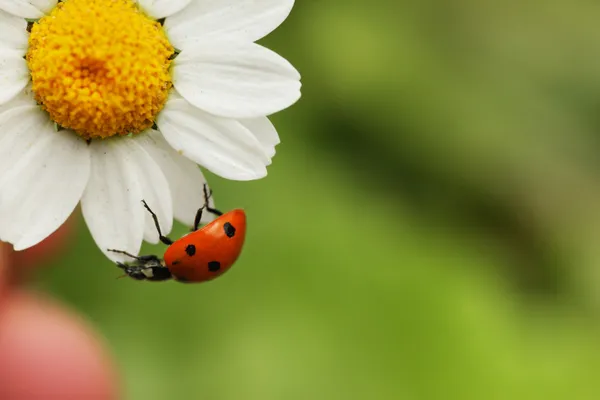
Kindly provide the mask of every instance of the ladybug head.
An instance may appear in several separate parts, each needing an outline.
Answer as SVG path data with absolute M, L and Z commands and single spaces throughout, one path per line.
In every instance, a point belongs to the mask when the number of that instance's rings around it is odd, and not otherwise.
M 146 276 L 139 267 L 135 266 L 130 266 L 126 264 L 118 262 L 117 261 L 117 266 L 122 269 L 125 273 L 126 274 L 120 277 L 123 277 L 128 276 L 134 279 L 139 280 L 144 280 L 148 278 Z

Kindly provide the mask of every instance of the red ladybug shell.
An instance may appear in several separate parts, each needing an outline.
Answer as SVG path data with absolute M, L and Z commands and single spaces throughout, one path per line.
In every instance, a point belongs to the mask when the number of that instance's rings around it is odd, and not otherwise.
M 164 260 L 167 267 L 175 279 L 184 282 L 204 282 L 215 278 L 227 271 L 234 263 L 240 255 L 244 242 L 246 230 L 246 216 L 244 210 L 236 209 L 226 213 L 199 229 L 181 238 L 168 247 L 164 254 Z

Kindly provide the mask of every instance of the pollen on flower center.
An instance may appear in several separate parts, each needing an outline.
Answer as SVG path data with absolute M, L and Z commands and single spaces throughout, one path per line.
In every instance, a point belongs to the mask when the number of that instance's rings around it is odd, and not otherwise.
M 166 101 L 171 84 L 169 68 L 174 49 L 169 42 L 160 24 L 140 12 L 132 0 L 67 0 L 59 3 L 52 12 L 33 25 L 29 40 L 29 49 L 26 57 L 32 78 L 32 88 L 37 100 L 57 124 L 73 130 L 84 138 L 105 138 L 110 136 L 137 133 L 152 126 L 156 116 Z

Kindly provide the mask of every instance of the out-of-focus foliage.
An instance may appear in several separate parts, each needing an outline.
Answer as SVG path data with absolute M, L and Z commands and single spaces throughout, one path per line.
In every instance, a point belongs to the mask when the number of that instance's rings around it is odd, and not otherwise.
M 299 0 L 289 20 L 264 42 L 290 60 L 303 73 L 304 95 L 299 104 L 273 117 L 283 139 L 267 179 L 248 183 L 228 182 L 209 176 L 220 208 L 245 207 L 249 216 L 248 240 L 242 258 L 226 276 L 204 285 L 154 284 L 115 279 L 120 273 L 97 250 L 84 226 L 65 257 L 37 282 L 87 315 L 105 336 L 121 368 L 128 399 L 294 400 L 369 399 L 461 400 L 502 399 L 599 399 L 600 386 L 595 373 L 600 370 L 600 122 L 600 3 L 591 1 L 417 1 Z M 144 251 L 161 253 L 163 246 L 147 246 Z M 178 226 L 172 236 L 183 234 L 188 227 Z

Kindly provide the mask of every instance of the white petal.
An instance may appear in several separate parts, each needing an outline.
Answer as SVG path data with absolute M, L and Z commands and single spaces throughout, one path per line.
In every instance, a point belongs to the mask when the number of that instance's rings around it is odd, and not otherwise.
M 252 132 L 263 146 L 263 148 L 268 157 L 272 158 L 276 153 L 275 147 L 280 143 L 280 139 L 275 127 L 267 117 L 263 117 L 259 118 L 240 120 L 241 123 Z
M 4 104 L 14 98 L 28 83 L 30 79 L 28 68 L 26 62 L 22 57 L 25 55 L 28 44 L 28 34 L 26 30 L 27 24 L 23 18 L 12 15 L 0 10 L 0 105 Z
M 191 0 L 137 0 L 141 8 L 150 16 L 156 19 L 164 18 L 174 14 L 180 11 L 190 4 Z
M 18 17 L 0 10 L 0 48 L 2 47 L 15 50 L 22 50 L 21 56 L 25 55 L 28 43 L 27 23 L 24 18 Z
M 57 0 L 0 0 L 0 9 L 17 16 L 24 18 L 34 19 L 43 17 L 43 16 L 51 11 L 57 4 Z
M 257 44 L 251 43 L 244 44 L 229 42 L 204 43 L 198 42 L 185 48 L 175 61 L 173 69 L 173 83 L 178 92 L 193 105 L 216 115 L 234 118 L 254 118 L 272 114 L 288 107 L 300 98 L 300 75 L 289 62 L 277 54 Z
M 26 0 L 39 10 L 43 12 L 45 14 L 49 14 L 52 10 L 52 9 L 56 7 L 58 0 Z
M 167 179 L 172 195 L 174 216 L 178 220 L 188 226 L 192 226 L 198 209 L 205 204 L 203 187 L 207 183 L 200 169 L 196 164 L 178 153 L 169 145 L 158 131 L 149 130 L 135 137 L 137 141 L 147 152 L 161 168 Z M 207 223 L 215 219 L 212 214 L 205 212 L 202 217 L 201 223 Z M 210 206 L 214 209 L 214 199 L 212 196 L 209 201 Z
M 79 201 L 88 179 L 90 167 L 89 151 L 85 142 L 70 131 L 55 132 L 53 124 L 42 110 L 34 105 L 21 105 L 11 109 L 5 107 L 0 116 L 0 239 L 14 244 L 15 250 L 22 250 L 38 243 L 47 237 L 64 223 Z
M 29 81 L 29 73 L 26 62 L 23 58 L 23 54 L 20 50 L 8 49 L 0 47 L 0 105 L 1 105 L 11 100 L 25 88 Z
M 158 117 L 157 122 L 160 130 L 167 141 L 176 151 L 185 156 L 216 174 L 228 179 L 237 180 L 250 180 L 262 178 L 267 174 L 265 165 L 269 162 L 258 139 L 238 121 L 217 117 L 197 109 L 183 99 L 169 100 L 165 107 Z
M 139 145 L 136 140 L 123 138 L 124 145 L 130 146 L 128 150 L 135 157 L 138 180 L 141 183 L 143 198 L 150 208 L 157 216 L 162 234 L 166 236 L 170 233 L 173 223 L 173 214 L 172 197 L 169 185 L 163 172 L 157 163 L 144 148 Z M 159 242 L 159 236 L 153 219 L 150 213 L 144 209 L 145 220 L 144 229 L 144 240 L 155 244 Z
M 127 146 L 123 146 L 123 138 L 96 140 L 90 144 L 91 156 L 91 172 L 89 182 L 84 192 L 81 202 L 83 215 L 93 237 L 102 252 L 109 258 L 115 261 L 132 261 L 127 256 L 107 251 L 113 249 L 126 251 L 133 254 L 138 254 L 143 240 L 145 211 L 142 205 L 143 193 L 141 185 L 138 179 L 136 159 Z
M 35 101 L 33 93 L 31 89 L 31 85 L 28 85 L 21 91 L 10 101 L 0 105 L 0 114 L 7 110 L 17 107 L 24 106 L 37 106 L 37 102 Z M 41 107 L 38 106 L 38 110 L 41 110 Z M 0 137 L 2 136 L 2 132 L 0 132 Z
M 267 35 L 281 24 L 288 16 L 294 4 L 294 0 L 214 0 L 210 1 L 202 0 L 194 0 L 191 4 L 180 12 L 168 18 L 165 22 L 165 27 L 171 43 L 178 48 L 185 48 L 189 42 L 202 38 L 223 38 L 241 40 L 249 42 L 253 42 Z

